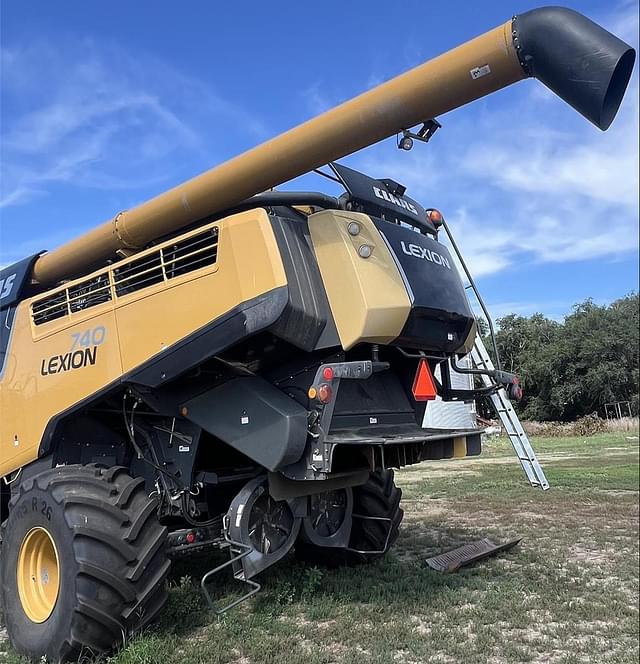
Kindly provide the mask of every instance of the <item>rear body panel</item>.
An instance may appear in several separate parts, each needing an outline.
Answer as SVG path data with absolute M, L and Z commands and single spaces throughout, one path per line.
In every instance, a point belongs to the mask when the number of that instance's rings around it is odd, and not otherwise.
M 409 294 L 412 309 L 400 333 L 393 343 L 412 348 L 439 350 L 450 352 L 465 352 L 469 350 L 466 346 L 468 338 L 475 336 L 475 320 L 454 262 L 446 247 L 428 235 L 417 233 L 408 228 L 375 219 L 375 225 L 387 243 Z
M 342 346 L 346 351 L 361 342 L 388 343 L 399 336 L 408 317 L 411 305 L 409 295 L 389 249 L 370 217 L 361 213 L 337 211 L 324 211 L 313 215 L 308 219 L 313 246 Z M 357 253 L 362 246 L 369 247 L 371 254 L 369 258 L 364 259 Z M 357 224 L 358 235 L 349 234 L 349 224 Z
M 217 251 L 208 264 L 172 278 L 165 265 L 157 274 L 144 264 L 161 251 L 172 250 L 176 243 L 172 242 L 136 255 L 134 260 L 119 262 L 114 268 L 97 272 L 36 297 L 24 300 L 18 305 L 0 387 L 0 477 L 37 458 L 48 426 L 59 416 L 76 406 L 86 405 L 109 389 L 131 380 L 161 383 L 169 370 L 162 364 L 185 339 L 195 340 L 211 325 L 236 308 L 286 286 L 286 276 L 268 216 L 263 210 L 252 210 L 180 236 L 180 241 L 200 234 L 206 229 L 217 229 Z M 118 294 L 118 283 L 123 284 L 122 269 L 135 263 L 138 288 Z M 99 301 L 95 292 L 74 288 L 79 285 L 100 283 L 103 277 L 107 285 Z M 181 373 L 189 368 L 190 358 L 199 359 L 188 347 L 178 358 Z M 284 307 L 284 299 L 262 323 L 265 327 L 275 321 Z M 245 314 L 242 335 L 254 330 L 246 322 Z M 227 335 L 226 344 L 235 341 Z M 152 367 L 151 372 L 144 373 L 145 367 Z M 207 355 L 216 350 L 209 347 Z
M 194 406 L 192 422 L 270 470 L 288 468 L 292 477 L 300 475 L 300 465 L 313 456 L 303 414 L 314 410 L 304 395 L 320 361 L 318 354 L 333 354 L 339 359 L 370 343 L 461 353 L 474 323 L 459 279 L 447 250 L 431 237 L 361 213 L 335 210 L 284 218 L 255 209 L 205 225 L 113 265 L 17 304 L 0 390 L 0 477 L 55 449 L 60 421 L 129 386 L 150 395 L 168 388 L 174 414 L 185 401 L 175 401 L 179 393 Z M 334 438 L 327 445 L 321 477 L 331 472 L 336 445 L 413 445 L 426 442 L 432 433 L 420 428 L 423 410 L 409 395 L 410 369 L 400 360 L 385 374 L 361 382 L 344 380 L 324 434 Z M 198 394 L 182 376 L 262 331 L 290 345 L 293 362 L 307 367 L 295 392 L 270 374 L 256 378 L 251 390 L 234 389 L 230 401 L 218 384 L 198 384 Z M 225 413 L 226 400 L 233 418 L 215 423 L 206 411 Z M 273 420 L 274 437 L 259 424 Z M 289 413 L 281 399 L 294 400 Z M 281 358 L 284 373 L 294 370 Z M 464 435 L 464 431 L 450 431 L 449 437 Z M 420 458 L 431 454 L 423 450 L 415 453 Z M 288 416 L 276 425 L 279 412 Z M 272 454 L 259 447 L 273 445 Z
M 466 353 L 470 349 L 469 342 L 475 335 L 475 321 L 455 265 L 446 247 L 429 236 L 399 225 L 370 217 L 362 213 L 342 211 L 325 211 L 309 216 L 309 228 L 314 249 L 342 346 L 346 350 L 362 342 L 388 344 L 453 353 Z M 360 256 L 363 246 L 371 254 L 367 257 Z

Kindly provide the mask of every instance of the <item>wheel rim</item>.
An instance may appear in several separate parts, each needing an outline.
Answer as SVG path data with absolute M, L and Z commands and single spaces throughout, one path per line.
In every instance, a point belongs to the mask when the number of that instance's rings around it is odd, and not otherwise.
M 17 573 L 17 582 L 19 598 L 26 615 L 33 623 L 41 623 L 46 621 L 51 615 L 56 605 L 59 592 L 60 578 L 59 560 L 56 547 L 52 537 L 46 529 L 41 527 L 35 527 L 27 533 L 21 545 L 18 558 Z

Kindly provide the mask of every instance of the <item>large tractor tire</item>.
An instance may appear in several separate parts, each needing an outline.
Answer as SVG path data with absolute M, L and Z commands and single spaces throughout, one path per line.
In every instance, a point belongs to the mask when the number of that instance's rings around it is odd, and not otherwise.
M 47 470 L 23 482 L 10 504 L 9 516 L 3 530 L 0 564 L 0 599 L 10 640 L 17 652 L 37 660 L 46 655 L 49 662 L 75 661 L 81 656 L 107 652 L 123 644 L 128 635 L 140 630 L 158 614 L 166 600 L 166 578 L 170 565 L 166 555 L 166 528 L 160 525 L 156 516 L 157 501 L 148 497 L 142 479 L 132 479 L 124 468 L 71 465 Z
M 317 545 L 304 538 L 299 539 L 295 546 L 296 557 L 308 563 L 330 567 L 352 566 L 374 562 L 384 556 L 397 539 L 400 525 L 403 517 L 403 511 L 400 506 L 402 492 L 395 484 L 393 470 L 386 470 L 371 473 L 366 483 L 353 489 L 353 515 L 352 528 L 347 547 L 326 547 Z M 381 520 L 361 519 L 357 516 L 375 517 Z

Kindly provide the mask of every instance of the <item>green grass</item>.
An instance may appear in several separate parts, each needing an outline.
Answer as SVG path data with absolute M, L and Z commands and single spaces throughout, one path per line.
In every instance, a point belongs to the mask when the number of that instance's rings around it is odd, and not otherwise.
M 427 463 L 406 469 L 396 475 L 404 493 L 405 520 L 398 543 L 384 561 L 365 569 L 311 570 L 289 558 L 262 576 L 263 592 L 220 620 L 208 612 L 197 588 L 184 575 L 197 579 L 206 566 L 201 563 L 176 569 L 168 606 L 159 624 L 109 660 L 110 664 L 194 663 L 285 664 L 461 662 L 604 663 L 638 662 L 638 441 L 623 434 L 590 437 L 534 439 L 552 488 L 547 493 L 529 488 L 505 440 L 490 441 L 482 458 Z M 440 575 L 424 565 L 426 556 L 485 536 L 504 539 L 521 535 L 523 542 L 510 552 L 449 575 Z M 15 664 L 23 660 L 5 652 L 4 661 Z M 234 588 L 230 582 L 219 589 L 224 596 Z

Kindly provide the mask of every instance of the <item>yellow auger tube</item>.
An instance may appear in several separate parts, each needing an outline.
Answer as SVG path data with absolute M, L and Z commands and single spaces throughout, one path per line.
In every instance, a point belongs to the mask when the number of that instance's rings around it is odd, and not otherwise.
M 232 207 L 247 198 L 413 126 L 496 91 L 529 76 L 535 76 L 602 129 L 606 129 L 615 115 L 630 77 L 635 55 L 633 49 L 577 12 L 554 7 L 530 11 L 343 104 L 218 166 L 131 210 L 119 214 L 112 220 L 38 259 L 32 277 L 41 284 L 51 284 L 65 277 L 79 274 L 122 251 L 136 251 L 152 241 L 208 216 Z M 575 73 L 587 71 L 588 77 Z

